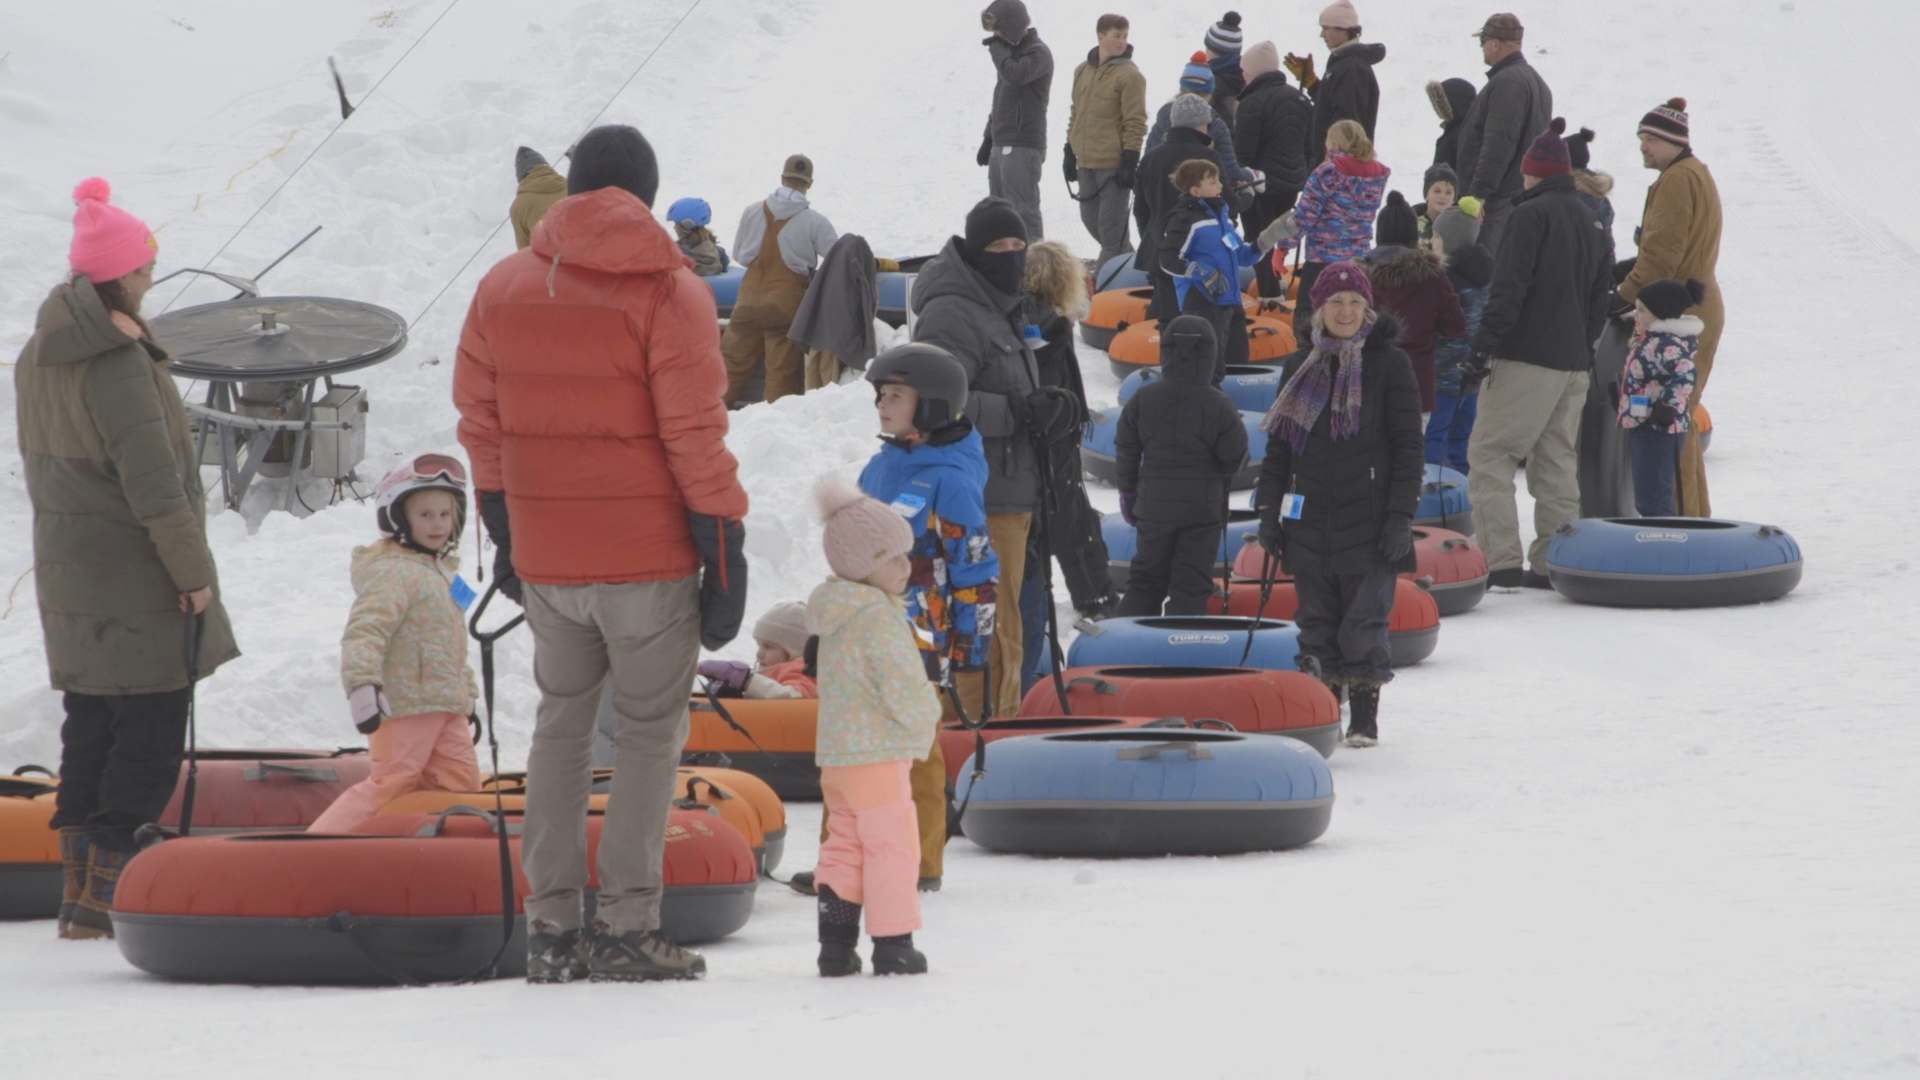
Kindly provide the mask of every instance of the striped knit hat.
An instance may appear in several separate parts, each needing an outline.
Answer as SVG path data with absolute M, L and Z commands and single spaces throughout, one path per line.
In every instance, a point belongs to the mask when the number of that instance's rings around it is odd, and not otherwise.
M 1644 114 L 1638 129 L 1640 134 L 1654 136 L 1675 145 L 1685 148 L 1690 146 L 1689 125 L 1686 99 L 1676 97 Z
M 1215 79 L 1204 52 L 1195 52 L 1184 69 L 1178 83 L 1180 90 L 1191 93 L 1211 94 L 1215 88 Z
M 1571 174 L 1572 170 L 1569 151 L 1563 137 L 1566 125 L 1565 119 L 1556 117 L 1550 123 L 1547 130 L 1541 133 L 1530 146 L 1521 165 L 1522 175 L 1542 178 Z
M 1228 11 L 1219 21 L 1209 27 L 1204 37 L 1204 45 L 1206 49 L 1219 56 L 1238 55 L 1242 49 L 1241 15 L 1235 11 Z

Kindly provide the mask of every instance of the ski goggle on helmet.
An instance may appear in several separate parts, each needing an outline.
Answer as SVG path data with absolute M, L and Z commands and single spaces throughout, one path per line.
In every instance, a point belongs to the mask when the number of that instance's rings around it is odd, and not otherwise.
M 378 530 L 418 549 L 409 534 L 403 505 L 407 497 L 421 490 L 445 490 L 455 495 L 457 513 L 455 529 L 447 544 L 449 550 L 458 545 L 466 521 L 468 475 L 465 463 L 449 455 L 430 453 L 419 455 L 401 464 L 383 477 L 376 489 L 376 518 Z

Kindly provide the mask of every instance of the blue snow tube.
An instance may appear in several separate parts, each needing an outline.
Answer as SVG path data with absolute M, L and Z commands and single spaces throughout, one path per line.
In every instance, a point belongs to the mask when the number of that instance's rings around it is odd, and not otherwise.
M 1225 616 L 1153 616 L 1107 619 L 1087 626 L 1069 647 L 1067 658 L 1068 667 L 1156 665 L 1186 667 L 1246 667 L 1286 671 L 1297 671 L 1298 631 L 1294 623 L 1271 619 L 1256 620 Z
M 1277 398 L 1281 384 L 1279 367 L 1256 365 L 1234 365 L 1229 367 L 1220 388 L 1233 399 L 1237 408 L 1243 411 L 1265 413 Z M 1142 386 L 1161 380 L 1162 374 L 1158 368 L 1143 368 L 1132 373 L 1122 382 L 1118 394 L 1118 401 L 1124 406 Z
M 1115 447 L 1117 424 L 1123 406 L 1093 411 L 1083 430 L 1081 444 L 1083 471 L 1109 485 L 1116 484 Z M 1247 464 L 1235 474 L 1229 485 L 1232 490 L 1251 488 L 1257 483 L 1266 450 L 1267 434 L 1259 428 L 1264 413 L 1241 411 L 1241 417 L 1247 432 L 1249 447 Z
M 712 289 L 719 317 L 723 319 L 730 318 L 746 268 L 736 263 L 720 274 L 700 278 Z
M 962 765 L 959 794 L 966 837 L 990 851 L 1083 856 L 1148 856 L 1178 854 L 1225 854 L 1286 849 L 1306 844 L 1323 835 L 1330 823 L 1334 794 L 1330 771 L 1319 753 L 1299 740 L 1229 732 L 1178 730 L 1093 731 L 1014 737 L 994 742 L 986 755 L 984 775 L 975 782 L 973 759 Z
M 906 322 L 909 285 L 909 280 L 917 275 L 908 273 L 887 271 L 877 274 L 878 293 L 879 297 L 877 316 L 880 320 L 895 328 L 903 326 Z
M 1740 605 L 1775 600 L 1798 586 L 1802 572 L 1802 554 L 1796 542 L 1779 527 L 1748 522 L 1702 518 L 1585 518 L 1563 525 L 1552 538 L 1548 553 L 1548 575 L 1556 591 L 1578 602 L 1610 606 L 1672 608 Z
M 1468 495 L 1466 475 L 1441 465 L 1427 464 L 1413 525 L 1439 527 L 1468 535 L 1473 535 L 1472 505 Z
M 1127 252 L 1113 257 L 1101 266 L 1095 278 L 1093 292 L 1098 293 L 1110 290 L 1146 287 L 1151 284 L 1146 272 L 1135 269 L 1134 264 L 1137 256 L 1136 252 Z M 1252 267 L 1241 267 L 1238 274 L 1240 289 L 1244 294 L 1254 279 L 1255 275 Z
M 1109 555 L 1109 576 L 1114 589 L 1124 592 L 1128 583 L 1131 562 L 1137 550 L 1137 530 L 1117 513 L 1108 513 L 1102 519 L 1102 533 Z M 1213 573 L 1216 577 L 1232 563 L 1249 536 L 1258 536 L 1258 514 L 1251 509 L 1233 509 L 1228 511 L 1228 523 L 1223 533 Z

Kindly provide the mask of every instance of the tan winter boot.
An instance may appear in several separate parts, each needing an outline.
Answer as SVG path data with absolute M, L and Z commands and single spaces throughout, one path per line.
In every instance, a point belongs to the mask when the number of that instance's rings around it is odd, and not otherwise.
M 75 939 L 112 938 L 114 934 L 110 915 L 118 880 L 126 865 L 137 853 L 112 851 L 95 844 L 89 844 L 86 884 L 73 912 L 69 928 L 69 937 Z
M 75 908 L 86 887 L 88 855 L 91 847 L 88 828 L 84 826 L 65 826 L 58 829 L 58 843 L 64 875 L 63 892 L 58 919 L 58 937 L 64 939 L 73 937 L 70 926 Z

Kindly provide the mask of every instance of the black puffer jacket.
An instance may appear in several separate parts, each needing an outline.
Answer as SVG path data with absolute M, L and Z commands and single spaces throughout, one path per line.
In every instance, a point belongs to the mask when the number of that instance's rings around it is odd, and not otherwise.
M 1456 172 L 1460 179 L 1457 196 L 1470 195 L 1499 205 L 1518 197 L 1524 188 L 1520 166 L 1532 141 L 1546 129 L 1553 115 L 1552 91 L 1522 53 L 1515 53 L 1489 69 L 1487 84 L 1474 99 L 1459 134 Z
M 1045 151 L 1047 147 L 1047 114 L 1054 68 L 1051 52 L 1035 30 L 1028 27 L 1018 43 L 1010 46 L 998 38 L 989 39 L 989 48 L 997 73 L 987 134 L 994 147 L 1023 147 Z
M 1379 553 L 1380 531 L 1390 514 L 1413 519 L 1425 470 L 1419 392 L 1408 356 L 1393 343 L 1401 330 L 1393 315 L 1382 313 L 1362 349 L 1362 402 L 1359 429 L 1353 437 L 1335 441 L 1331 436 L 1331 405 L 1323 411 L 1310 432 L 1304 451 L 1296 456 L 1285 438 L 1270 435 L 1256 496 L 1262 521 L 1277 521 L 1282 495 L 1300 494 L 1304 501 L 1300 519 L 1284 522 L 1284 566 L 1290 573 L 1307 567 L 1334 574 L 1401 573 L 1417 569 L 1415 555 L 1390 565 Z M 1309 352 L 1304 349 L 1284 362 L 1282 386 L 1305 360 Z
M 1261 75 L 1249 84 L 1239 99 L 1234 139 L 1237 155 L 1243 166 L 1260 170 L 1266 175 L 1269 190 L 1300 191 L 1320 155 L 1309 148 L 1314 122 L 1314 104 L 1305 94 L 1287 82 L 1284 73 L 1274 72 Z
M 1141 388 L 1123 409 L 1116 432 L 1116 487 L 1137 493 L 1134 513 L 1141 519 L 1169 525 L 1197 525 L 1224 521 L 1230 480 L 1245 462 L 1249 444 L 1243 420 L 1232 399 L 1212 384 L 1215 346 L 1195 348 L 1163 347 L 1162 378 Z M 1171 322 L 1164 333 L 1173 334 L 1185 323 L 1199 323 L 1211 340 L 1211 329 L 1198 317 L 1184 316 Z
M 1579 196 L 1572 176 L 1562 175 L 1545 179 L 1517 199 L 1495 258 L 1491 292 L 1473 347 L 1498 357 L 1562 371 L 1588 370 L 1595 344 L 1602 330 L 1612 281 L 1611 264 L 1612 246 L 1592 211 Z
M 1160 236 L 1159 227 L 1166 216 L 1187 194 L 1174 189 L 1170 176 L 1180 163 L 1192 159 L 1203 159 L 1213 162 L 1224 177 L 1228 175 L 1220 154 L 1216 151 L 1207 135 L 1189 127 L 1170 130 L 1165 140 L 1145 153 L 1139 165 L 1134 190 L 1134 215 L 1141 239 L 1134 264 L 1136 269 L 1148 272 L 1157 271 L 1156 258 Z
M 1387 53 L 1384 45 L 1354 41 L 1337 49 L 1329 56 L 1324 74 L 1310 92 L 1315 104 L 1314 126 L 1311 149 L 1314 165 L 1325 159 L 1327 134 L 1332 125 L 1342 119 L 1352 119 L 1360 123 L 1370 140 L 1374 137 L 1379 101 L 1379 88 L 1372 67 L 1382 61 Z

